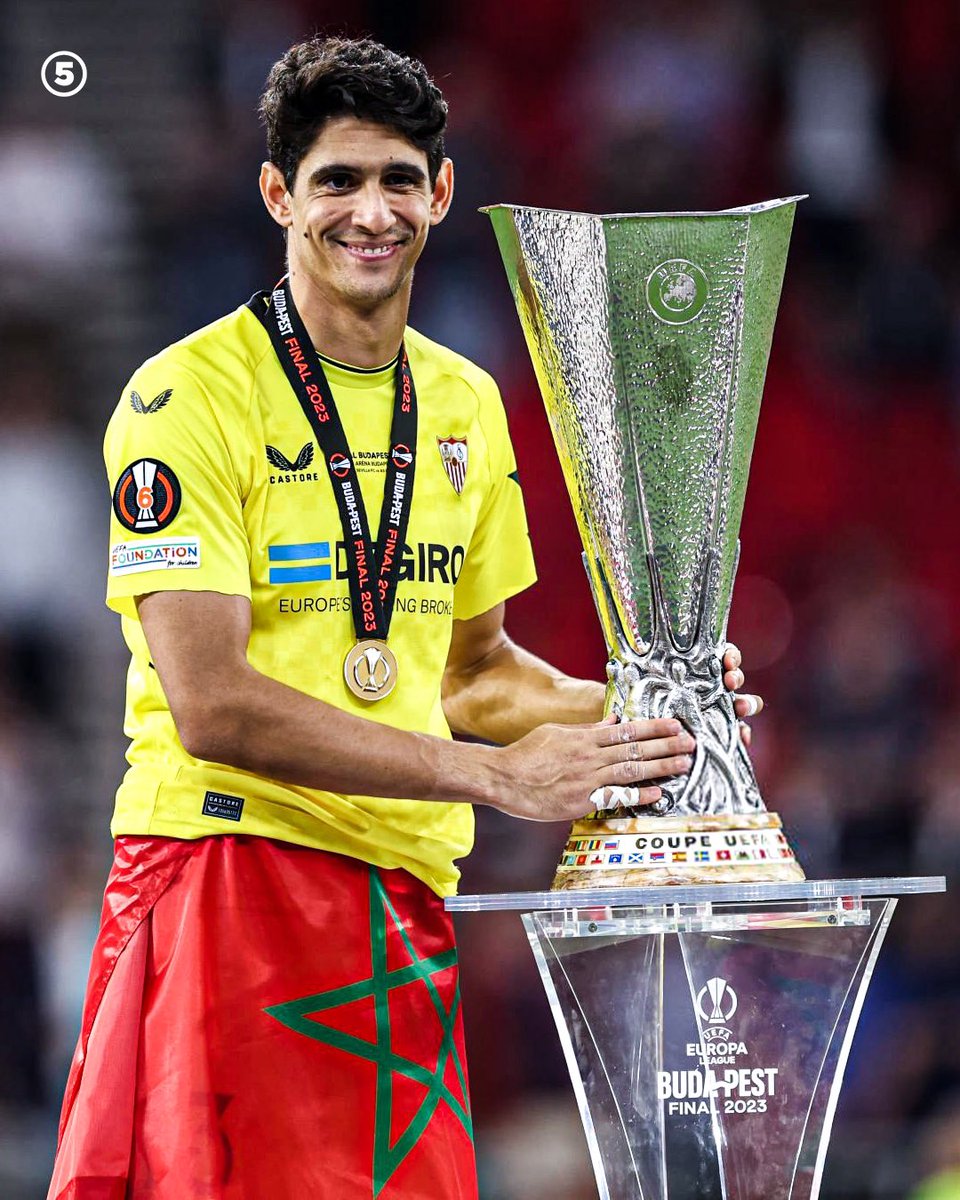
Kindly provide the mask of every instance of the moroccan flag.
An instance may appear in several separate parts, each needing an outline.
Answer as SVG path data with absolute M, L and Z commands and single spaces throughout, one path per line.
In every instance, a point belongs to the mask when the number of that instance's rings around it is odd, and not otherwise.
M 48 1200 L 249 1200 L 253 1197 L 396 1200 L 476 1200 L 477 1192 L 465 1069 L 455 943 L 441 900 L 407 872 L 382 870 L 345 857 L 259 838 L 223 836 L 195 840 L 120 837 L 105 897 L 102 928 L 94 954 L 80 1038 L 64 1100 L 58 1154 Z

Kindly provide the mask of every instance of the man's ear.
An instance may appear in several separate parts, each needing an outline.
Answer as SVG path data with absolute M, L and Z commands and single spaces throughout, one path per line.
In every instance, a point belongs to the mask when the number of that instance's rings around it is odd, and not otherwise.
M 446 158 L 441 162 L 430 205 L 430 225 L 437 225 L 444 219 L 452 201 L 454 188 L 454 172 L 452 159 Z
M 282 228 L 289 228 L 293 221 L 290 196 L 281 171 L 276 165 L 270 162 L 264 162 L 261 166 L 259 181 L 260 190 L 265 206 L 272 217 Z

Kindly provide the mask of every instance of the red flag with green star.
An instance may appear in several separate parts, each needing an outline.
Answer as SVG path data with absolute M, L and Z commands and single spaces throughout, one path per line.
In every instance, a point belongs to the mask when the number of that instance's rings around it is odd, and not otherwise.
M 60 1146 L 49 1200 L 246 1200 L 253 1196 L 309 1197 L 313 1200 L 476 1200 L 476 1182 L 464 1058 L 456 952 L 450 922 L 438 897 L 404 871 L 383 871 L 341 856 L 257 838 L 219 837 L 188 843 L 170 839 L 120 838 L 91 976 L 81 1036 L 64 1102 Z

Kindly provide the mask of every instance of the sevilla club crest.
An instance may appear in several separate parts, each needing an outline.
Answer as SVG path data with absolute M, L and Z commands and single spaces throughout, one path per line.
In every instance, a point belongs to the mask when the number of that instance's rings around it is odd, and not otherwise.
M 468 453 L 467 438 L 450 437 L 437 439 L 441 459 L 447 476 L 458 495 L 461 494 L 464 486 L 468 462 Z

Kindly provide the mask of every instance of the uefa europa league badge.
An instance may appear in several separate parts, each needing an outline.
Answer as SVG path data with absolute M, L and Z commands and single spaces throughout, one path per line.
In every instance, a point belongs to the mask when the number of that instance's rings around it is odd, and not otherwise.
M 701 1018 L 711 1025 L 720 1025 L 730 1020 L 736 1011 L 738 1004 L 737 994 L 727 981 L 720 977 L 715 977 L 708 980 L 696 995 L 696 1005 Z
M 385 642 L 373 639 L 365 639 L 355 644 L 346 655 L 344 662 L 344 679 L 349 690 L 359 699 L 370 702 L 381 700 L 390 694 L 396 685 L 398 669 L 397 659 Z
M 706 275 L 700 267 L 686 259 L 671 259 L 662 263 L 652 271 L 647 280 L 646 297 L 650 309 L 659 320 L 672 325 L 686 324 L 699 316 L 709 298 L 709 287 Z

